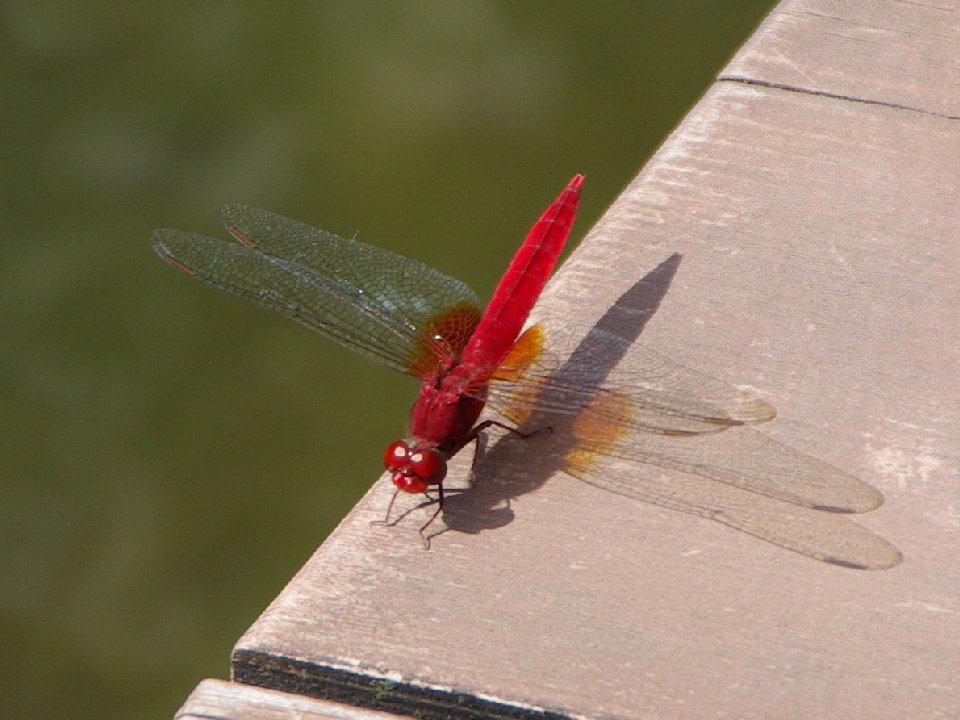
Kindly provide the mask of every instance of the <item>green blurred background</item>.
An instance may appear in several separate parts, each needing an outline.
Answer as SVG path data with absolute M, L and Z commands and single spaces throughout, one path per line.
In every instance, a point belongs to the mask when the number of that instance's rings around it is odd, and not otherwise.
M 420 258 L 468 281 L 485 298 L 530 223 L 576 171 L 587 174 L 577 239 L 628 181 L 770 7 L 770 1 L 593 2 L 177 2 L 157 4 L 8 0 L 0 5 L 0 214 L 3 256 L 0 265 L 0 630 L 4 639 L 0 718 L 169 718 L 200 678 L 227 675 L 230 646 L 381 472 L 382 447 L 403 431 L 416 384 L 365 362 L 297 326 L 174 274 L 150 252 L 148 237 L 160 225 L 218 235 L 217 209 L 227 201 L 244 201 Z

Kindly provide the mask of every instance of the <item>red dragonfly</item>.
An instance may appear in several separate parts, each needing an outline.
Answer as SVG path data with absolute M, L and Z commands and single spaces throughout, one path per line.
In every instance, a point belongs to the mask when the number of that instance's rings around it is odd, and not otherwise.
M 485 431 L 502 428 L 525 439 L 544 429 L 565 472 L 616 493 L 711 519 L 820 560 L 855 568 L 887 568 L 900 562 L 899 550 L 838 513 L 864 512 L 880 505 L 883 496 L 865 482 L 741 427 L 774 418 L 772 406 L 723 383 L 678 365 L 650 351 L 603 331 L 591 331 L 586 352 L 579 352 L 579 365 L 558 371 L 544 345 L 561 346 L 572 330 L 542 322 L 522 329 L 559 257 L 575 219 L 584 176 L 576 175 L 534 224 L 485 307 L 465 284 L 414 260 L 245 205 L 227 205 L 220 214 L 235 243 L 169 229 L 154 231 L 152 245 L 162 258 L 182 273 L 286 316 L 387 367 L 420 379 L 423 385 L 411 412 L 411 437 L 388 445 L 384 461 L 396 488 L 387 516 L 399 491 L 422 493 L 437 488 L 437 510 L 421 529 L 421 537 L 443 508 L 447 461 L 471 441 L 481 441 Z M 734 453 L 684 444 L 692 436 L 710 437 L 734 426 L 744 439 Z M 616 460 L 674 472 L 624 473 L 614 467 Z M 608 356 L 625 358 L 615 371 L 599 374 L 595 368 Z M 486 405 L 505 419 L 478 421 Z M 676 480 L 676 472 L 696 477 L 695 482 Z

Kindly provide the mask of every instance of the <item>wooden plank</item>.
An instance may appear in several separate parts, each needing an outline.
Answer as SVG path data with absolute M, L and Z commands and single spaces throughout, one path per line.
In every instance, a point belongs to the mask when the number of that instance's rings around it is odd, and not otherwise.
M 960 295 L 956 279 L 960 268 L 960 124 L 935 114 L 739 82 L 723 82 L 709 91 L 599 222 L 547 290 L 540 317 L 573 317 L 588 326 L 616 306 L 621 324 L 636 320 L 649 347 L 722 381 L 753 389 L 779 408 L 779 418 L 763 428 L 764 435 L 869 481 L 887 496 L 887 504 L 859 521 L 903 549 L 905 562 L 891 570 L 864 573 L 819 563 L 719 525 L 598 491 L 559 472 L 547 477 L 535 444 L 521 446 L 528 462 L 500 475 L 485 473 L 477 487 L 451 501 L 442 519 L 450 528 L 424 552 L 416 535 L 427 510 L 412 509 L 395 528 L 370 528 L 390 500 L 386 482 L 378 483 L 236 645 L 232 670 L 243 681 L 380 708 L 376 683 L 393 682 L 390 710 L 432 717 L 535 716 L 537 711 L 592 717 L 818 717 L 885 718 L 951 716 L 960 708 L 960 565 L 957 477 L 960 470 Z M 943 62 L 941 76 L 924 76 L 926 98 L 957 91 L 955 73 Z M 928 56 L 948 57 L 953 37 L 915 36 Z M 460 458 L 450 476 L 464 479 L 470 459 Z M 884 44 L 872 43 L 878 65 L 887 56 Z
M 845 98 L 887 104 L 960 119 L 960 13 L 955 3 L 829 0 L 787 0 L 771 13 L 720 76 L 720 80 L 743 80 Z
M 344 705 L 216 679 L 208 679 L 201 682 L 174 716 L 176 720 L 263 720 L 402 720 L 401 716 Z

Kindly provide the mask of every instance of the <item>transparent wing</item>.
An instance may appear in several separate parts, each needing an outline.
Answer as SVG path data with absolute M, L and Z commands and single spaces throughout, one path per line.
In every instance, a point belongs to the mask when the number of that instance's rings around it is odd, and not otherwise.
M 530 412 L 567 416 L 588 417 L 597 428 L 625 427 L 634 432 L 680 436 L 719 432 L 729 427 L 766 422 L 774 418 L 777 412 L 771 405 L 744 391 L 676 363 L 648 348 L 594 328 L 579 343 L 574 338 L 582 335 L 575 326 L 539 323 L 518 340 L 514 351 L 493 374 L 489 394 L 490 404 L 515 422 L 522 422 Z M 561 366 L 554 358 L 570 346 L 577 343 L 569 359 Z
M 214 287 L 291 318 L 325 336 L 392 369 L 419 377 L 436 364 L 438 356 L 454 352 L 470 335 L 480 316 L 479 298 L 465 284 L 419 262 L 356 240 L 343 238 L 275 214 L 244 205 L 229 205 L 222 210 L 224 225 L 239 243 L 168 229 L 156 230 L 151 238 L 155 251 L 175 268 Z
M 563 470 L 575 477 L 611 492 L 662 507 L 719 522 L 774 544 L 823 561 L 858 569 L 883 569 L 896 566 L 903 558 L 896 547 L 853 521 L 846 514 L 826 511 L 829 507 L 811 503 L 820 489 L 829 488 L 826 495 L 834 502 L 882 502 L 882 496 L 867 484 L 810 456 L 805 456 L 754 431 L 742 428 L 730 432 L 723 447 L 706 448 L 701 445 L 719 438 L 712 436 L 684 439 L 697 445 L 697 455 L 710 455 L 707 465 L 693 466 L 687 456 L 689 450 L 676 449 L 668 454 L 646 454 L 639 465 L 617 463 L 617 456 L 578 449 L 564 455 Z M 797 492 L 785 491 L 779 483 L 767 484 L 770 461 L 784 469 L 790 463 Z M 728 474 L 722 478 L 717 476 L 718 463 Z M 731 468 L 738 460 L 747 464 L 731 472 Z M 681 451 L 685 457 L 679 464 L 672 461 Z M 738 475 L 747 481 L 727 482 Z M 739 435 L 733 445 L 728 441 Z
M 489 389 L 489 407 L 525 430 L 551 429 L 536 436 L 536 447 L 555 459 L 556 468 L 610 492 L 717 521 L 792 550 L 836 564 L 868 568 L 890 567 L 901 561 L 898 549 L 841 515 L 870 511 L 884 502 L 881 494 L 868 484 L 824 462 L 776 442 L 746 425 L 770 420 L 775 414 L 772 406 L 732 386 L 678 364 L 657 353 L 602 331 L 581 332 L 552 327 L 541 329 L 542 335 L 520 350 L 495 373 Z M 576 345 L 567 361 L 550 369 L 549 354 L 538 351 L 544 343 L 555 345 L 563 349 Z

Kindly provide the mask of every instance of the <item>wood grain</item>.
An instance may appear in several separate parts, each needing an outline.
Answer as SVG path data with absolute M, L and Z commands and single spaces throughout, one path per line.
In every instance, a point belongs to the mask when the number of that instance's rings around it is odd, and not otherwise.
M 906 560 L 891 571 L 859 572 L 822 564 L 713 523 L 599 491 L 562 473 L 539 478 L 536 450 L 529 450 L 529 469 L 491 476 L 451 502 L 442 520 L 451 528 L 423 552 L 417 533 L 427 511 L 406 496 L 397 527 L 371 528 L 390 500 L 387 484 L 378 482 L 237 644 L 233 664 L 235 679 L 425 717 L 536 717 L 539 711 L 596 718 L 809 717 L 884 718 L 955 716 L 960 708 L 960 382 L 960 126 L 957 11 L 914 4 L 806 2 L 783 3 L 596 225 L 550 285 L 537 313 L 592 325 L 660 265 L 676 257 L 669 285 L 655 304 L 620 308 L 626 321 L 642 316 L 640 342 L 695 370 L 751 391 L 778 407 L 779 417 L 762 428 L 767 436 L 875 485 L 888 501 L 857 521 L 900 547 Z M 463 484 L 470 460 L 462 456 L 450 473 Z

